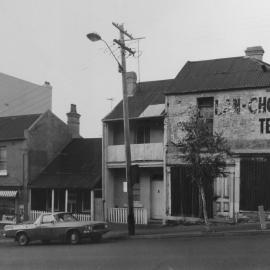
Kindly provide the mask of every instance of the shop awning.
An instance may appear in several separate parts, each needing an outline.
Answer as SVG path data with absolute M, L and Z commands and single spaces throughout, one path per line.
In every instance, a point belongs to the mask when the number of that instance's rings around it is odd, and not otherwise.
M 1 190 L 0 191 L 0 198 L 15 198 L 17 194 L 18 191 Z

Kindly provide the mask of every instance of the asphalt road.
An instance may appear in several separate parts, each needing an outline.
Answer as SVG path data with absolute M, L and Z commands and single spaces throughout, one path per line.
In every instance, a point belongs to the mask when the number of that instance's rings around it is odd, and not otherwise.
M 56 244 L 44 245 L 37 243 L 33 243 L 26 247 L 19 247 L 13 242 L 6 242 L 0 241 L 0 270 L 19 269 L 35 270 L 42 269 L 74 269 L 78 270 L 83 269 L 93 269 L 97 270 L 110 269 L 120 270 L 123 269 L 171 270 L 182 269 L 246 269 L 270 269 L 270 236 L 262 235 L 252 236 L 237 236 L 204 238 L 178 238 L 160 239 L 106 240 L 98 244 L 92 243 L 84 243 L 76 246 L 72 246 L 65 244 Z

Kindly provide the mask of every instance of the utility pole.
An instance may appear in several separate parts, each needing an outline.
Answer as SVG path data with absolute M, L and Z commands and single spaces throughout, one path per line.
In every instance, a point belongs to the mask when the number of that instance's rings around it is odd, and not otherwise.
M 135 224 L 133 204 L 133 187 L 131 173 L 131 162 L 130 139 L 129 119 L 128 98 L 127 92 L 126 71 L 126 59 L 125 55 L 126 51 L 133 55 L 135 54 L 131 49 L 125 46 L 125 42 L 124 38 L 125 34 L 128 38 L 133 39 L 133 37 L 124 30 L 123 24 L 119 25 L 115 23 L 112 24 L 120 31 L 120 40 L 113 40 L 120 46 L 121 50 L 121 66 L 123 94 L 123 108 L 124 130 L 125 147 L 126 163 L 126 179 L 127 183 L 128 201 L 128 231 L 129 235 L 135 235 Z

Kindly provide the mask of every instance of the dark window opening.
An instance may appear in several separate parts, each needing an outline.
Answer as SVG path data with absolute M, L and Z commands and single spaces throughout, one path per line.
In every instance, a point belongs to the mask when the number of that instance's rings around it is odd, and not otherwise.
M 138 128 L 136 134 L 136 143 L 139 144 L 146 143 L 150 143 L 150 128 L 147 126 L 141 126 L 139 127 Z
M 124 143 L 124 129 L 123 122 L 118 122 L 120 123 L 115 123 L 113 127 L 113 145 L 123 145 Z
M 213 126 L 214 108 L 214 98 L 212 97 L 205 97 L 203 98 L 199 98 L 197 99 L 197 103 L 199 111 L 200 117 L 203 117 L 201 118 L 205 119 L 205 123 L 208 128 L 209 132 L 213 132 Z

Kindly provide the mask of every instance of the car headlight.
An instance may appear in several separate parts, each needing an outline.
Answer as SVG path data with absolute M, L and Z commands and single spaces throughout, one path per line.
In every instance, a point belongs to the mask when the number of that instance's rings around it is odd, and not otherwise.
M 107 224 L 104 225 L 105 229 L 106 229 L 110 226 Z

